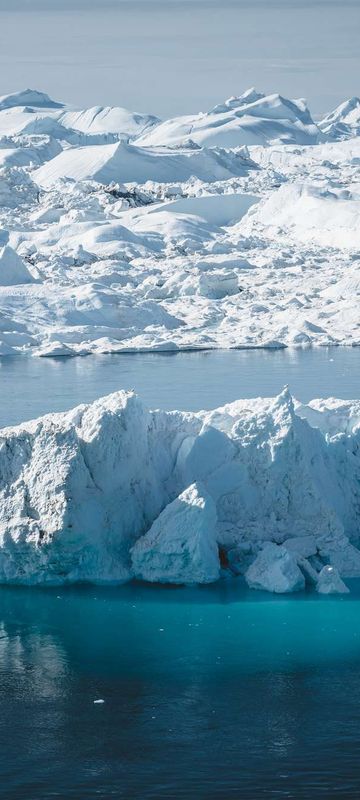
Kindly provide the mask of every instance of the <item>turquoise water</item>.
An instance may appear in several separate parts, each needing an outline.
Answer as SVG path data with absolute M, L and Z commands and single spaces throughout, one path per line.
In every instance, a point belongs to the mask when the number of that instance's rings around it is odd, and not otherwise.
M 209 351 L 172 354 L 105 355 L 80 358 L 48 358 L 6 357 L 0 358 L 0 426 L 15 424 L 51 411 L 67 410 L 82 402 L 88 402 L 118 389 L 135 389 L 147 405 L 152 408 L 197 410 L 213 408 L 237 399 L 259 396 L 275 396 L 287 384 L 298 399 L 305 402 L 315 397 L 334 396 L 349 399 L 360 397 L 360 348 L 333 348 L 269 351 L 263 350 Z
M 353 582 L 349 597 L 321 597 L 313 593 L 279 597 L 246 590 L 240 579 L 198 589 L 154 587 L 136 584 L 116 588 L 82 587 L 47 589 L 0 587 L 0 794 L 7 800 L 31 800 L 115 798 L 210 800 L 294 798 L 298 800 L 360 798 L 360 583 Z M 0 424 L 10 424 L 52 410 L 62 410 L 120 388 L 136 388 L 149 406 L 190 408 L 213 407 L 238 397 L 275 394 L 286 382 L 300 400 L 334 394 L 345 398 L 360 397 L 360 349 L 323 349 L 282 353 L 243 352 L 57 359 L 3 358 L 0 363 Z
M 135 585 L 114 589 L 75 588 L 64 590 L 1 589 L 0 598 L 0 768 L 2 796 L 11 799 L 90 798 L 245 798 L 358 798 L 360 785 L 360 587 L 344 598 L 323 598 L 313 595 L 274 597 L 244 590 L 238 582 L 226 582 L 216 587 L 193 590 L 160 588 Z

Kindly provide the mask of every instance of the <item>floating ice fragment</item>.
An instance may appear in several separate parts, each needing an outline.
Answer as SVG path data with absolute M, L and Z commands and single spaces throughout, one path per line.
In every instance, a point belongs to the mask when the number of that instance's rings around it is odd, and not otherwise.
M 329 565 L 324 566 L 319 575 L 317 585 L 317 591 L 322 594 L 342 594 L 349 593 L 349 589 L 341 578 L 337 569 Z
M 286 548 L 272 543 L 267 543 L 247 571 L 245 577 L 250 588 L 258 589 L 278 593 L 287 593 L 302 590 L 305 585 L 305 580 L 303 575 L 298 566 L 296 557 L 290 553 Z

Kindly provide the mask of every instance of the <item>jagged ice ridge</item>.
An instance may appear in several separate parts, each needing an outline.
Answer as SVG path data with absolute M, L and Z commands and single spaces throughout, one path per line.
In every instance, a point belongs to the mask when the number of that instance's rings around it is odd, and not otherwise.
M 135 577 L 148 581 L 174 583 L 204 583 L 236 575 L 244 576 L 250 587 L 277 592 L 297 591 L 309 583 L 323 592 L 348 590 L 341 578 L 360 576 L 359 523 L 360 485 L 360 401 L 315 400 L 305 406 L 295 402 L 286 389 L 274 399 L 241 400 L 209 412 L 149 411 L 133 393 L 119 392 L 66 413 L 49 415 L 0 432 L 0 582 L 50 584 L 85 581 L 106 583 L 127 581 Z

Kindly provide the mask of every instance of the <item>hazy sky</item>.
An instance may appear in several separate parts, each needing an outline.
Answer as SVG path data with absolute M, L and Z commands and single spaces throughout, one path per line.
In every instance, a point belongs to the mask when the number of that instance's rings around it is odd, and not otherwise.
M 330 109 L 342 100 L 360 92 L 360 0 L 0 0 L 0 94 L 28 87 L 47 91 L 56 99 L 83 105 L 116 104 L 165 116 L 208 109 L 216 103 L 253 85 L 260 91 L 278 91 L 290 97 L 306 96 L 315 115 Z

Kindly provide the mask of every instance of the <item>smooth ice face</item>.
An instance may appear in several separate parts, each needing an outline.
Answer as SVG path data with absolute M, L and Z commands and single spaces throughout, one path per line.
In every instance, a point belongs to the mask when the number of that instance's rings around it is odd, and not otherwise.
M 151 582 L 190 584 L 213 582 L 219 578 L 220 568 L 218 549 L 216 541 L 216 507 L 214 501 L 198 484 L 194 483 L 183 492 L 171 503 L 162 512 L 145 535 L 139 539 L 132 550 L 132 563 L 135 576 Z
M 359 481 L 360 403 L 332 399 L 297 405 L 286 390 L 275 398 L 240 400 L 213 411 L 196 413 L 148 411 L 133 393 L 120 392 L 64 414 L 53 414 L 17 427 L 2 429 L 0 437 L 0 581 L 13 583 L 122 582 L 136 576 L 150 581 L 177 583 L 204 583 L 214 581 L 221 575 L 244 575 L 250 586 L 276 592 L 298 591 L 307 583 L 321 588 L 331 567 L 343 577 L 360 576 Z

